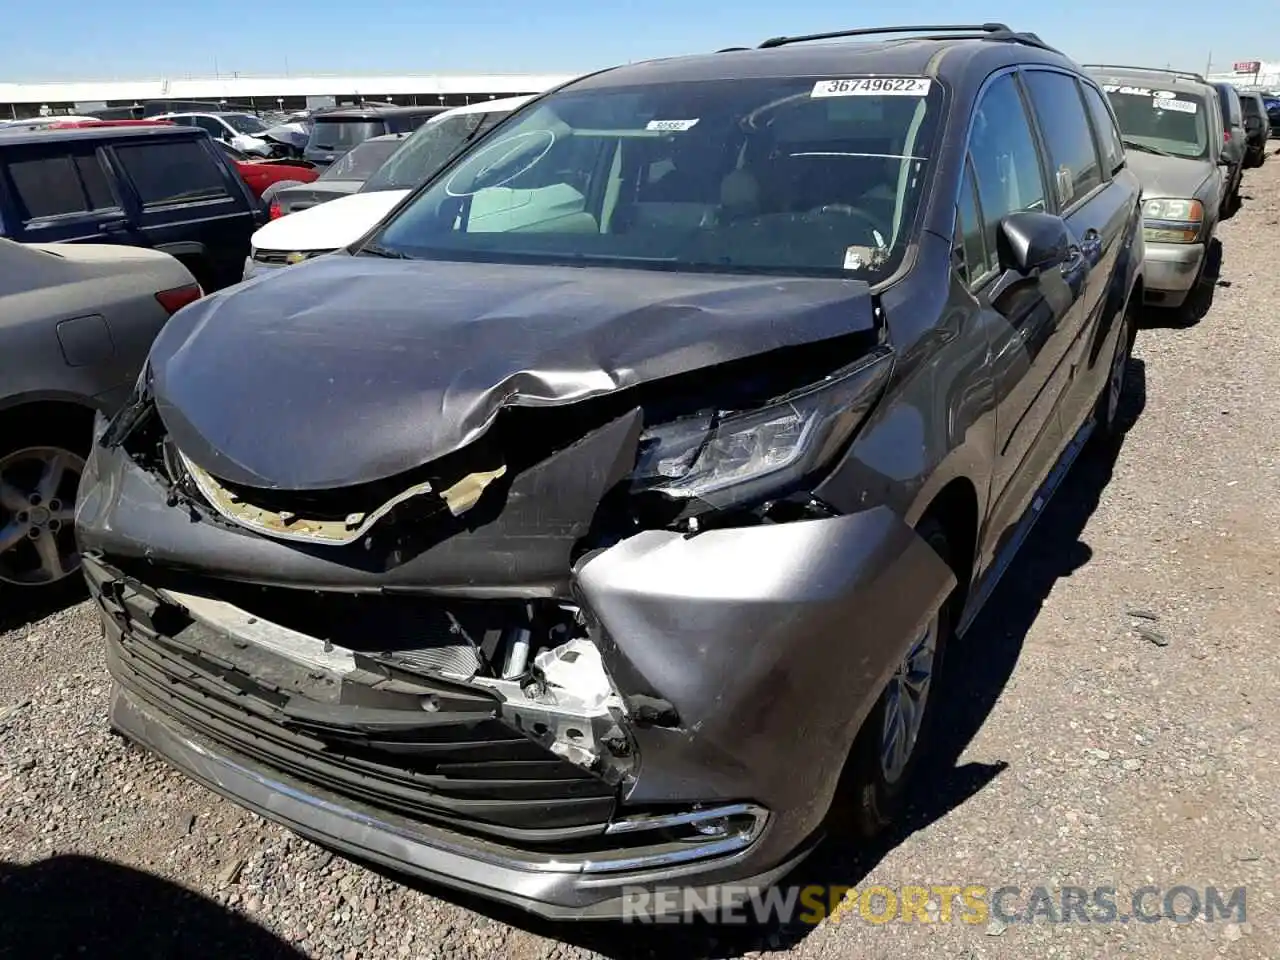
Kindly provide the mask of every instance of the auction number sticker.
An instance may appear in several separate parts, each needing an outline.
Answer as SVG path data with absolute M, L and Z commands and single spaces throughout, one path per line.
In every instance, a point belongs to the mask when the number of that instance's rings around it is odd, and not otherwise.
M 874 77 L 825 80 L 819 81 L 815 84 L 811 93 L 812 98 L 855 96 L 909 96 L 922 97 L 927 96 L 931 88 L 932 79 L 916 77 Z
M 1156 97 L 1153 101 L 1153 108 L 1158 109 L 1193 114 L 1197 112 L 1197 104 L 1192 101 L 1184 101 L 1170 98 Z
M 648 122 L 645 129 L 648 131 L 677 132 L 683 132 L 692 129 L 699 121 L 698 119 L 676 120 L 663 120 L 655 119 Z

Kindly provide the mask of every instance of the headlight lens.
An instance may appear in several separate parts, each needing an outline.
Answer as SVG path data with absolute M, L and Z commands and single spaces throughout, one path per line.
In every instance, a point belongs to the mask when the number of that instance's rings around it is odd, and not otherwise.
M 699 500 L 718 509 L 772 496 L 826 464 L 859 425 L 885 385 L 892 366 L 892 351 L 881 348 L 816 384 L 757 410 L 702 415 L 654 427 L 642 434 L 638 462 L 632 478 L 632 489 L 638 492 L 656 492 L 678 500 Z
M 1199 238 L 1203 221 L 1203 207 L 1200 201 L 1193 199 L 1177 199 L 1158 198 L 1147 200 L 1143 205 L 1144 225 L 1144 239 L 1153 242 L 1176 243 L 1195 243 Z

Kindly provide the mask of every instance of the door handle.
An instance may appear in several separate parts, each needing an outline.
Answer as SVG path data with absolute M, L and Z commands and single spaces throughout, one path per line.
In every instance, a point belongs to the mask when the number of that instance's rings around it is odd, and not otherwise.
M 127 232 L 128 224 L 126 220 L 122 219 L 109 220 L 99 223 L 97 228 L 98 232 L 103 234 L 122 233 Z
M 1102 249 L 1102 241 L 1100 233 L 1095 228 L 1089 228 L 1084 235 L 1080 247 L 1083 254 L 1091 266 L 1097 264 L 1100 258 Z

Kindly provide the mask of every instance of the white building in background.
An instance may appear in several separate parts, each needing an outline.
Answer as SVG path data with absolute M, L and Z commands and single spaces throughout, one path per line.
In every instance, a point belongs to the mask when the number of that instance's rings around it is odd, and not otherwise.
M 1259 60 L 1233 62 L 1229 71 L 1211 72 L 1207 78 L 1212 81 L 1226 81 L 1244 89 L 1251 89 L 1280 92 L 1280 60 L 1263 61 Z
M 393 102 L 404 105 L 430 104 L 461 105 L 477 100 L 539 93 L 573 78 L 568 74 L 506 75 L 471 75 L 226 77 L 211 78 L 31 83 L 0 83 L 0 118 L 23 118 L 52 113 L 65 113 L 162 101 L 204 102 L 260 110 L 294 110 L 367 101 Z

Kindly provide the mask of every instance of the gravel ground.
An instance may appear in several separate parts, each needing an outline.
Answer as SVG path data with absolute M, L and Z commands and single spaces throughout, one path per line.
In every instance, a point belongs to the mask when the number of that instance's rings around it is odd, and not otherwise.
M 1078 465 L 970 638 L 956 680 L 963 691 L 948 725 L 946 769 L 931 781 L 908 828 L 874 851 L 829 844 L 800 870 L 798 881 L 850 885 L 1115 886 L 1122 894 L 1143 885 L 1248 888 L 1245 923 L 870 923 L 858 916 L 817 927 L 655 929 L 544 924 L 488 905 L 408 886 L 323 851 L 195 786 L 105 730 L 108 688 L 94 615 L 81 603 L 0 635 L 0 956 L 294 956 L 358 958 L 694 957 L 773 953 L 812 958 L 935 957 L 1280 957 L 1275 878 L 1280 870 L 1277 639 L 1280 616 L 1280 310 L 1280 157 L 1265 167 L 1246 174 L 1245 206 L 1220 232 L 1225 252 L 1221 281 L 1206 316 L 1190 328 L 1151 327 L 1139 335 L 1128 400 L 1136 422 L 1114 465 L 1093 460 Z

